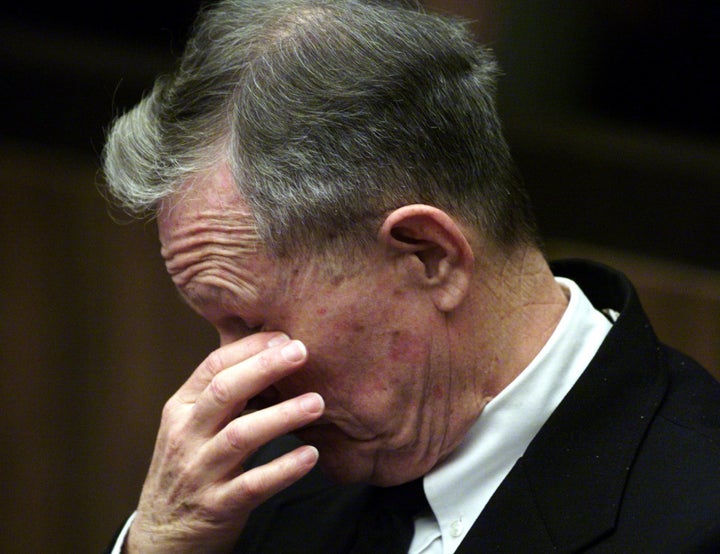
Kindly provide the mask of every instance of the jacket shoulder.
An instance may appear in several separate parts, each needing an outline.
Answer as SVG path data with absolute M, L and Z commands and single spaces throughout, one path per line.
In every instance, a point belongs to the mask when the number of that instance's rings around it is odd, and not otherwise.
M 714 448 L 720 453 L 720 383 L 704 368 L 691 358 L 671 348 L 664 346 L 660 349 L 662 361 L 667 368 L 669 376 L 668 391 L 660 410 L 659 416 L 672 424 L 698 435 L 699 439 L 707 441 L 709 447 Z
M 619 535 L 630 529 L 635 533 L 642 528 L 655 533 L 659 552 L 683 552 L 690 544 L 702 553 L 704 547 L 720 549 L 720 384 L 703 368 L 688 357 L 670 348 L 660 346 L 659 357 L 668 369 L 669 376 L 667 393 L 655 418 L 649 428 L 637 458 L 631 469 L 617 528 Z

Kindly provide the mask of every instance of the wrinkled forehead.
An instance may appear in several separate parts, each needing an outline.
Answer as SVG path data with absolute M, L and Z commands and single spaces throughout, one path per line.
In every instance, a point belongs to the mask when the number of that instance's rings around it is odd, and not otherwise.
M 235 185 L 229 170 L 223 167 L 211 173 L 190 178 L 173 194 L 159 203 L 157 214 L 158 228 L 160 241 L 164 245 L 181 236 L 211 227 L 228 227 L 241 232 L 248 241 L 259 243 L 254 221 L 249 207 Z

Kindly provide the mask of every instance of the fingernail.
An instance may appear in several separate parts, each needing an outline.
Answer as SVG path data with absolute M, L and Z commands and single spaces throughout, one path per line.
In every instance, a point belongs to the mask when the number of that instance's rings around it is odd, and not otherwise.
M 270 347 L 278 346 L 285 343 L 289 341 L 290 339 L 286 334 L 282 333 L 275 336 L 268 341 L 267 346 Z
M 304 464 L 310 465 L 316 463 L 319 457 L 319 453 L 316 447 L 307 445 L 303 447 L 299 453 L 299 457 L 300 461 Z
M 301 361 L 305 358 L 306 352 L 305 346 L 302 342 L 295 340 L 284 346 L 280 353 L 286 361 L 291 362 L 296 362 Z
M 300 400 L 300 404 L 301 408 L 307 412 L 312 413 L 316 413 L 321 411 L 324 407 L 324 402 L 323 397 L 316 393 L 312 393 L 307 395 Z

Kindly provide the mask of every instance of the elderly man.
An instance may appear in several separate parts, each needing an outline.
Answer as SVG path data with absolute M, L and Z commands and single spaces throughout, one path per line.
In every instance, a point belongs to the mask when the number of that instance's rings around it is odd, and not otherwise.
M 720 548 L 720 386 L 696 363 L 658 343 L 628 281 L 610 269 L 578 261 L 548 266 L 538 246 L 532 216 L 502 135 L 493 102 L 495 64 L 489 53 L 474 43 L 461 23 L 390 2 L 351 0 L 225 0 L 202 12 L 176 73 L 158 80 L 152 93 L 113 125 L 103 156 L 109 191 L 126 209 L 156 215 L 166 268 L 184 299 L 219 331 L 221 346 L 201 364 L 165 406 L 152 462 L 137 508 L 113 546 L 128 552 L 575 552 L 672 552 Z

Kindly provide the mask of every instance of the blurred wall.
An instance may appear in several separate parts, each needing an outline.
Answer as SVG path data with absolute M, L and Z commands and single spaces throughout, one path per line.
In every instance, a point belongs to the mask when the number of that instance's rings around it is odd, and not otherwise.
M 134 104 L 180 49 L 197 4 L 192 0 L 146 4 L 134 0 L 78 7 L 57 4 L 32 13 L 30 5 L 4 5 L 0 14 L 0 219 L 0 393 L 3 399 L 1 443 L 0 552 L 97 552 L 133 508 L 146 471 L 162 404 L 216 343 L 212 331 L 179 302 L 161 263 L 153 222 L 132 222 L 107 208 L 97 188 L 98 157 L 104 128 L 116 112 Z M 486 2 L 427 2 L 433 7 L 475 18 L 473 30 L 496 50 L 504 68 L 499 93 L 509 139 L 532 194 L 550 255 L 588 255 L 621 266 L 639 283 L 642 298 L 662 338 L 689 351 L 717 372 L 719 367 L 720 292 L 718 234 L 719 156 L 717 106 L 705 98 L 712 88 L 700 85 L 709 75 L 700 61 L 689 68 L 658 49 L 667 34 L 679 55 L 694 59 L 706 46 L 705 21 L 718 25 L 717 10 L 702 12 L 704 4 L 678 1 L 530 2 L 490 0 Z M 690 91 L 668 81 L 661 89 L 661 68 L 678 66 Z
M 112 220 L 95 186 L 95 167 L 87 160 L 37 147 L 11 147 L 4 143 L 0 149 L 0 265 L 0 337 L 2 417 L 0 440 L 2 487 L 0 494 L 0 552 L 98 552 L 134 506 L 148 463 L 162 403 L 216 343 L 215 335 L 181 304 L 163 269 L 152 224 L 119 224 Z

